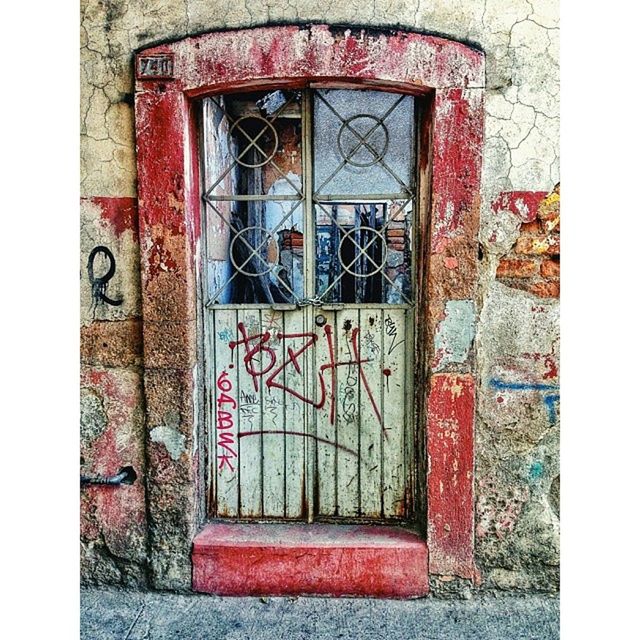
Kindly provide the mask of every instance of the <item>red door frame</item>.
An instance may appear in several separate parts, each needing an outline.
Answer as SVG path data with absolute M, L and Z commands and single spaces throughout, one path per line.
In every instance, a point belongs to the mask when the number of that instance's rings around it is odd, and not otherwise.
M 199 152 L 193 100 L 208 94 L 254 88 L 307 86 L 311 83 L 386 88 L 431 98 L 431 117 L 422 134 L 429 138 L 429 151 L 421 163 L 420 209 L 428 213 L 418 256 L 423 286 L 419 286 L 418 312 L 423 318 L 425 352 L 417 354 L 418 369 L 416 379 L 423 391 L 417 399 L 418 426 L 426 436 L 426 468 L 417 485 L 429 504 L 422 526 L 427 536 L 430 575 L 453 575 L 477 581 L 479 576 L 474 560 L 474 448 L 475 380 L 472 355 L 443 369 L 435 366 L 434 339 L 448 300 L 476 300 L 484 107 L 484 57 L 482 52 L 461 43 L 433 36 L 406 32 L 355 31 L 316 24 L 308 27 L 282 26 L 209 33 L 145 49 L 136 55 L 136 127 L 143 314 L 144 362 L 147 432 L 159 425 L 170 425 L 184 440 L 184 450 L 176 461 L 162 444 L 147 437 L 151 580 L 156 588 L 189 588 L 191 583 L 190 553 L 192 540 L 204 517 L 202 387 L 197 364 L 199 358 L 198 263 L 201 212 L 198 167 Z

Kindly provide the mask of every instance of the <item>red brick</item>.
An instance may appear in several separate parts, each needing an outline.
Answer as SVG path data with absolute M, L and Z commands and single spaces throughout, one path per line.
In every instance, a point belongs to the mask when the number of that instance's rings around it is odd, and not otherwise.
M 540 297 L 549 298 L 558 298 L 560 294 L 560 284 L 558 280 L 550 281 L 530 284 L 526 287 L 530 292 Z
M 515 252 L 519 254 L 530 255 L 559 255 L 560 251 L 560 242 L 558 234 L 551 234 L 543 237 L 521 236 L 516 243 Z
M 193 544 L 193 590 L 200 592 L 236 596 L 283 596 L 306 595 L 388 597 L 401 598 L 423 596 L 429 592 L 427 543 L 415 533 L 401 528 L 360 525 L 300 524 L 219 524 L 207 525 L 195 538 Z
M 536 261 L 530 260 L 502 259 L 499 264 L 496 272 L 497 277 L 512 277 L 523 278 L 530 277 L 537 274 L 538 270 L 538 265 Z
M 548 277 L 555 278 L 559 277 L 560 273 L 560 262 L 557 260 L 543 260 L 540 267 L 540 272 L 543 277 Z
M 81 363 L 86 364 L 113 367 L 123 367 L 140 364 L 142 360 L 142 328 L 140 319 L 131 319 L 122 321 L 97 321 L 81 328 Z
M 531 222 L 526 222 L 521 225 L 520 230 L 521 234 L 531 234 L 538 235 L 544 233 L 543 229 L 539 220 L 537 219 Z

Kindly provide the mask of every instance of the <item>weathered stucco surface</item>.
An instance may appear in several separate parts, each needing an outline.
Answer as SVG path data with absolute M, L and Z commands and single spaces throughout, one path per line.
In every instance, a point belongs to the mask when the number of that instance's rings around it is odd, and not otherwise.
M 558 227 L 544 227 L 550 205 L 558 206 L 560 198 L 544 201 L 559 181 L 559 49 L 558 8 L 556 0 L 406 0 L 380 0 L 359 4 L 321 0 L 230 3 L 217 0 L 82 0 L 81 5 L 81 211 L 82 437 L 83 473 L 107 475 L 132 464 L 141 480 L 126 488 L 91 488 L 83 493 L 83 576 L 87 581 L 146 584 L 146 521 L 144 495 L 144 428 L 160 454 L 175 461 L 191 443 L 174 430 L 171 415 L 194 408 L 168 408 L 166 415 L 144 418 L 139 261 L 133 103 L 133 51 L 155 43 L 207 31 L 285 23 L 302 24 L 310 22 L 431 32 L 478 45 L 486 54 L 485 135 L 483 151 L 480 286 L 474 299 L 457 300 L 438 317 L 439 371 L 474 351 L 479 383 L 476 412 L 476 553 L 485 588 L 555 590 L 558 586 L 559 507 L 558 434 L 558 332 L 557 268 L 559 249 L 538 243 L 527 255 L 520 250 L 529 236 L 545 234 L 559 240 Z M 87 268 L 96 247 L 107 247 L 114 260 L 100 250 L 93 257 L 93 283 Z M 170 394 L 158 376 L 157 388 L 145 392 Z M 157 540 L 164 534 L 149 523 L 150 535 Z M 150 480 L 149 490 L 162 492 L 162 483 Z M 534 255 L 534 266 L 520 263 L 521 257 Z M 163 255 L 157 255 L 157 268 L 163 270 Z M 523 276 L 531 286 L 519 285 Z M 499 267 L 505 277 L 495 278 Z M 114 274 L 105 281 L 111 265 Z

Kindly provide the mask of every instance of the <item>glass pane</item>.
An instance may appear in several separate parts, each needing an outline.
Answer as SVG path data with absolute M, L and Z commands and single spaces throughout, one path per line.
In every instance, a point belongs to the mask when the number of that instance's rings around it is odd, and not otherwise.
M 320 200 L 322 196 L 347 194 L 354 195 L 410 193 L 413 187 L 414 147 L 414 102 L 413 97 L 377 91 L 321 90 L 315 93 L 314 104 L 314 192 Z
M 303 212 L 301 96 L 299 92 L 272 91 L 213 97 L 203 100 L 204 162 L 204 199 L 206 203 L 207 273 L 208 293 L 211 301 L 224 304 L 237 303 L 274 303 L 293 302 L 304 296 L 303 277 L 303 247 L 304 217 Z
M 381 303 L 398 304 L 411 302 L 411 225 L 412 201 L 399 201 L 348 203 L 326 202 L 317 204 L 315 208 L 316 236 L 316 294 L 326 302 L 357 303 Z
M 292 188 L 292 193 L 301 195 L 300 180 L 302 173 L 301 128 L 301 96 L 299 92 L 278 91 L 264 92 L 211 97 L 203 101 L 205 145 L 205 198 L 214 200 L 220 197 L 236 195 L 267 195 L 274 184 L 281 180 Z

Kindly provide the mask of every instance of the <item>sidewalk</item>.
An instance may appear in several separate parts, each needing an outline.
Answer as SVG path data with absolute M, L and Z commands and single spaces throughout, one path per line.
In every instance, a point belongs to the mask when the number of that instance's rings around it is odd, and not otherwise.
M 183 595 L 94 588 L 83 588 L 81 592 L 81 640 L 163 640 L 173 639 L 196 640 L 300 640 L 304 639 L 333 640 L 341 638 L 352 640 L 550 640 L 559 638 L 559 599 L 555 597 L 534 596 L 524 597 L 484 597 L 466 601 L 427 599 L 402 601 L 361 599 L 303 598 L 227 598 L 199 595 Z

